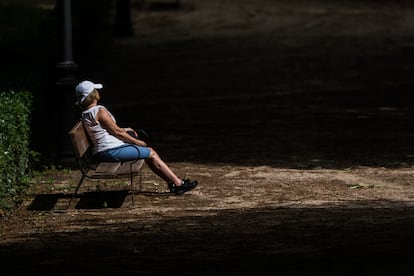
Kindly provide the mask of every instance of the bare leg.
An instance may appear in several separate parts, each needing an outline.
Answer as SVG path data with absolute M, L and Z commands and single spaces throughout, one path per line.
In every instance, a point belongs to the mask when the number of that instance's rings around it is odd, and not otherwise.
M 173 182 L 175 185 L 180 186 L 181 184 L 181 179 L 177 177 L 167 165 L 151 147 L 150 149 L 151 151 L 150 156 L 146 161 L 151 170 L 167 182 Z

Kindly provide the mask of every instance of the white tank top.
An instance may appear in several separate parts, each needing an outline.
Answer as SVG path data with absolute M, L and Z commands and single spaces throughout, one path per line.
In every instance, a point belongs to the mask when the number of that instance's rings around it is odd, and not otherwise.
M 110 134 L 107 130 L 102 127 L 96 119 L 96 115 L 101 108 L 106 109 L 114 121 L 115 123 L 115 119 L 111 113 L 103 106 L 98 105 L 82 112 L 82 121 L 88 135 L 90 139 L 93 144 L 92 150 L 92 154 L 110 149 L 124 145 L 125 143 L 116 137 Z

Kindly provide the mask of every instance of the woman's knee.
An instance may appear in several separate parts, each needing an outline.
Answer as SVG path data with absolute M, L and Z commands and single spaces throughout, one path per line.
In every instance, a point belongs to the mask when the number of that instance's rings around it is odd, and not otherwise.
M 153 148 L 149 147 L 150 153 L 149 157 L 150 159 L 154 159 L 159 158 L 159 155 L 158 154 Z

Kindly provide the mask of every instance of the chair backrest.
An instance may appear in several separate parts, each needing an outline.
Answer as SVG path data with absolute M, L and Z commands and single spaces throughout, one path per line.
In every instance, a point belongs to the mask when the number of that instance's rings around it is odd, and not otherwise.
M 75 125 L 70 131 L 69 134 L 71 138 L 72 143 L 75 154 L 78 159 L 82 159 L 82 158 L 88 150 L 90 146 L 90 144 L 86 133 L 83 125 L 81 121 L 78 121 Z

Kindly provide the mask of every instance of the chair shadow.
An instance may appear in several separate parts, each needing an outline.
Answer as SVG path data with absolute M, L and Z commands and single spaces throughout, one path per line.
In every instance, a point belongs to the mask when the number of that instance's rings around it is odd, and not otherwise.
M 70 199 L 72 196 L 69 194 L 58 193 L 58 194 L 37 194 L 31 203 L 27 208 L 27 210 L 44 211 L 49 211 L 54 209 L 60 199 Z
M 91 209 L 114 208 L 121 208 L 126 198 L 129 193 L 129 190 L 120 190 L 116 191 L 101 191 L 87 192 L 83 193 L 79 196 L 79 200 L 75 206 L 75 209 Z
M 56 193 L 52 194 L 39 194 L 35 196 L 31 203 L 27 208 L 27 210 L 42 211 L 49 211 L 59 209 L 67 209 L 75 199 L 78 199 L 74 207 L 76 209 L 94 209 L 117 208 L 121 208 L 123 205 L 128 195 L 131 195 L 131 191 L 126 189 L 127 190 L 105 191 L 100 191 L 86 192 L 73 196 L 73 194 Z M 164 192 L 140 191 L 135 191 L 133 195 L 156 196 L 170 196 L 172 193 Z M 60 203 L 63 201 L 67 203 L 64 204 Z M 65 206 L 62 208 L 57 206 Z
M 163 192 L 147 191 L 134 191 L 134 195 L 138 195 L 153 196 L 170 196 L 172 195 L 171 192 Z

